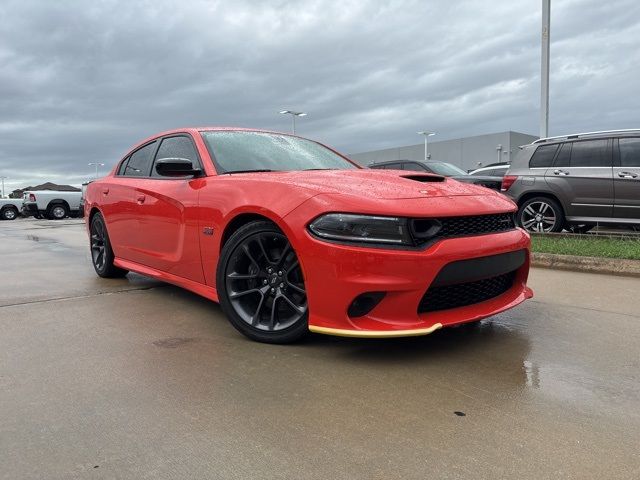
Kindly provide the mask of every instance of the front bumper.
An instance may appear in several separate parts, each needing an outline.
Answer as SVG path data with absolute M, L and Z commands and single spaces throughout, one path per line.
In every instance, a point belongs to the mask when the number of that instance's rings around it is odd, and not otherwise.
M 428 334 L 442 327 L 479 320 L 511 308 L 533 296 L 532 292 L 526 285 L 529 268 L 529 236 L 521 229 L 511 231 L 468 237 L 444 239 L 422 251 L 392 250 L 326 243 L 313 237 L 307 232 L 298 236 L 298 251 L 305 254 L 299 256 L 303 269 L 309 305 L 309 329 L 315 332 L 346 336 L 371 337 L 390 337 Z M 513 274 L 513 283 L 504 293 L 479 303 L 447 309 L 421 313 L 418 308 L 425 293 L 441 270 L 453 262 L 502 254 L 524 249 L 524 261 Z M 384 298 L 368 314 L 358 317 L 350 317 L 347 312 L 354 299 L 363 292 L 385 292 Z

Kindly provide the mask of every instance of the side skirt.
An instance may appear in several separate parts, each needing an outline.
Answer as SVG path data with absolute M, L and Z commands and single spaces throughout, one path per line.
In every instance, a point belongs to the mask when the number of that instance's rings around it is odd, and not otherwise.
M 215 288 L 181 277 L 151 268 L 131 261 L 115 258 L 114 263 L 115 266 L 163 281 L 180 287 L 193 292 L 215 302 L 218 302 L 218 294 Z

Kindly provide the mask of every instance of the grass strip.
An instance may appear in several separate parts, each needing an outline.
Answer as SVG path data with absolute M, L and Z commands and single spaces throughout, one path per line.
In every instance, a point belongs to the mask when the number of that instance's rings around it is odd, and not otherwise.
M 604 238 L 593 235 L 573 236 L 546 234 L 541 235 L 532 235 L 532 248 L 533 252 L 580 256 L 628 259 L 640 260 L 640 238 L 627 237 L 617 238 Z

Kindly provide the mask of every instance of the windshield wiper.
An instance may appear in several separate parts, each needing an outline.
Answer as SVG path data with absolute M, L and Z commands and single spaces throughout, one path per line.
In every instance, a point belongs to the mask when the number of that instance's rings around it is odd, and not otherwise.
M 274 170 L 268 169 L 247 169 L 245 170 L 240 170 L 226 171 L 222 174 L 246 173 L 252 173 L 267 172 L 271 172 Z

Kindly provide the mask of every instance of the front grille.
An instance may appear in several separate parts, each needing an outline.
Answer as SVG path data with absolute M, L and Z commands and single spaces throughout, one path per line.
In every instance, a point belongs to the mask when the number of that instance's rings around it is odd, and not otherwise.
M 456 308 L 470 305 L 482 302 L 498 296 L 506 292 L 512 287 L 516 275 L 516 271 L 512 271 L 507 273 L 489 278 L 470 282 L 451 285 L 437 286 L 429 288 L 422 298 L 418 307 L 418 313 L 431 312 Z
M 416 244 L 421 246 L 445 238 L 461 237 L 501 232 L 507 231 L 515 229 L 514 217 L 512 213 L 497 214 L 470 216 L 414 219 L 411 220 L 411 232 Z
M 475 216 L 453 217 L 447 217 L 439 219 L 442 226 L 438 233 L 437 237 L 453 237 L 500 232 L 514 229 L 515 225 L 513 215 L 509 213 Z

